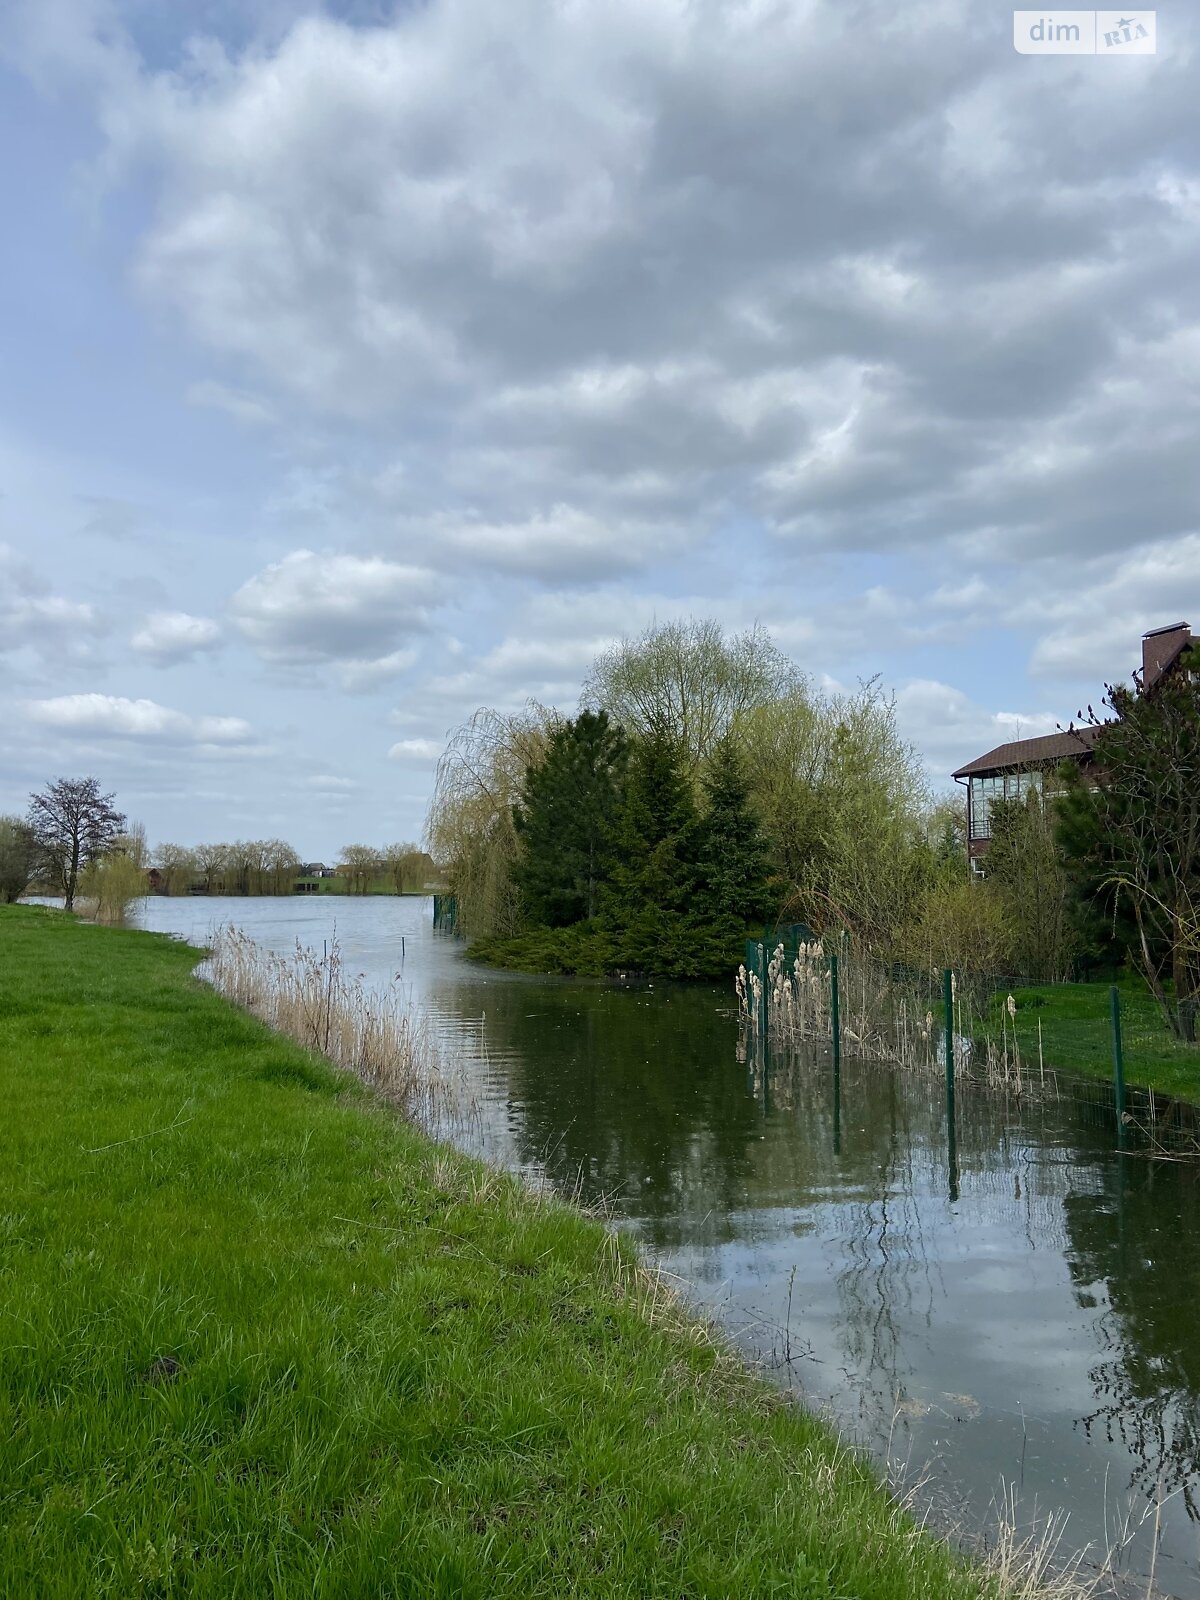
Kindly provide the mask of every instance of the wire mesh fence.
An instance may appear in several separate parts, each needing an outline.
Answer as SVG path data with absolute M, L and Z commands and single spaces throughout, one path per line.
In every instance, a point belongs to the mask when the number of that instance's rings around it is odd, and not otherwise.
M 1069 1096 L 1088 1120 L 1109 1129 L 1116 1143 L 1160 1155 L 1200 1155 L 1200 1047 L 1175 1039 L 1155 1001 L 1131 979 L 1116 985 L 1092 983 L 1039 983 L 1009 975 L 927 971 L 881 962 L 853 950 L 845 937 L 822 940 L 801 924 L 760 940 L 748 940 L 736 981 L 744 1027 L 753 1047 L 766 1051 L 786 1050 L 807 1041 L 829 1044 L 835 1067 L 845 1054 L 944 1075 L 951 1095 L 956 1081 L 984 1085 L 1013 1097 Z

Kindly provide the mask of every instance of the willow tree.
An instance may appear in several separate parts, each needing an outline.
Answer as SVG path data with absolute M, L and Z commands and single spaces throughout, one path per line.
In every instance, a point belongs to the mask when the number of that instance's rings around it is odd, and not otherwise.
M 803 678 L 796 666 L 781 653 L 761 626 L 728 637 L 714 620 L 685 619 L 653 625 L 636 638 L 626 638 L 596 659 L 584 684 L 581 702 L 587 708 L 605 711 L 631 735 L 667 739 L 677 745 L 692 776 L 699 773 L 719 740 L 742 722 L 750 712 L 802 687 Z
M 929 791 L 918 756 L 897 730 L 895 703 L 873 679 L 853 693 L 821 696 L 800 689 L 752 711 L 743 721 L 740 738 L 753 797 L 777 871 L 785 884 L 790 912 L 818 927 L 833 924 L 852 928 L 872 946 L 882 949 L 909 919 L 931 880 L 931 858 L 925 834 Z
M 508 937 L 521 930 L 520 895 L 512 873 L 520 848 L 513 810 L 521 801 L 527 773 L 544 759 L 550 736 L 560 719 L 553 711 L 531 700 L 521 712 L 507 714 L 483 707 L 453 733 L 437 767 L 434 792 L 426 823 L 427 845 L 457 899 L 459 929 L 469 937 Z

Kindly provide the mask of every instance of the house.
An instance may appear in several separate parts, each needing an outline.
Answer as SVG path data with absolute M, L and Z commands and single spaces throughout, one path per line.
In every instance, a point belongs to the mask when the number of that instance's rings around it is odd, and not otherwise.
M 1086 771 L 1092 764 L 1099 728 L 1090 724 L 1072 725 L 1053 734 L 1006 743 L 976 758 L 953 773 L 954 780 L 966 788 L 968 855 L 974 872 L 982 874 L 982 864 L 991 840 L 991 805 L 998 800 L 1022 799 L 1032 789 L 1042 790 L 1053 773 L 1064 761 L 1073 761 Z M 1152 693 L 1155 685 L 1174 668 L 1192 641 L 1191 629 L 1185 621 L 1147 632 L 1142 638 L 1142 666 L 1138 677 L 1143 693 Z

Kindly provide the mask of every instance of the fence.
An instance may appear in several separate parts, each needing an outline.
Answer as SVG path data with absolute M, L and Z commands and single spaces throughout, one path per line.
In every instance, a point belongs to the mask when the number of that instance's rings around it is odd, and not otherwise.
M 457 903 L 456 896 L 449 894 L 435 894 L 433 896 L 433 928 L 454 933 L 457 929 Z
M 844 1053 L 944 1075 L 951 1116 L 956 1083 L 965 1081 L 1013 1096 L 1050 1095 L 1070 1098 L 1121 1144 L 1165 1154 L 1200 1154 L 1200 1047 L 1174 1041 L 1152 999 L 1132 985 L 1043 984 L 993 975 L 926 972 L 857 955 L 845 938 L 822 941 L 800 924 L 760 940 L 748 940 L 736 983 L 744 1024 L 753 1046 L 764 1053 L 789 1050 L 804 1042 L 828 1045 L 836 1073 Z

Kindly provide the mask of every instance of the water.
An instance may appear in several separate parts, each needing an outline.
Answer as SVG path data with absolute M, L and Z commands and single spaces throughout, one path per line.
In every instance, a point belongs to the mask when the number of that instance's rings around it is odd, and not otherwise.
M 1020 1106 L 961 1083 L 952 1160 L 940 1083 L 871 1063 L 845 1062 L 837 1105 L 829 1060 L 818 1052 L 761 1070 L 741 1062 L 732 990 L 657 985 L 629 988 L 492 973 L 466 962 L 459 942 L 433 932 L 428 899 L 255 899 L 147 899 L 142 924 L 202 942 L 213 925 L 230 920 L 276 951 L 338 935 L 348 968 L 377 986 L 399 981 L 466 1065 L 479 1113 L 465 1142 L 499 1162 L 545 1172 L 557 1185 L 607 1205 L 772 1374 L 874 1451 L 925 1476 L 924 1498 L 964 1528 L 985 1530 L 1007 1485 L 1030 1526 L 1056 1510 L 1069 1512 L 1066 1544 L 1106 1549 L 1124 1529 L 1121 1571 L 1146 1583 L 1157 1499 L 1163 1499 L 1155 1584 L 1163 1593 L 1200 1600 L 1200 1167 L 1116 1153 L 1110 1118 L 1097 1115 L 1095 1094 Z

